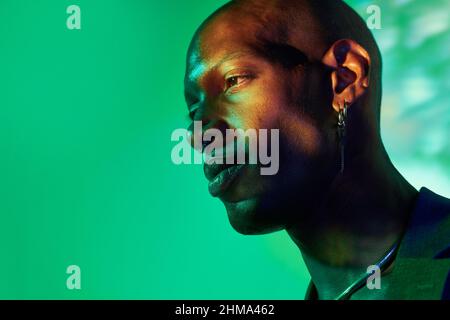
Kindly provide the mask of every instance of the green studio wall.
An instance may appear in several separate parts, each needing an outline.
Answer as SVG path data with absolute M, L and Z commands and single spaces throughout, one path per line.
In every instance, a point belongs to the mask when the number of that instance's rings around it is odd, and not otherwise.
M 176 166 L 171 161 L 171 131 L 188 125 L 182 87 L 186 49 L 193 33 L 202 20 L 226 1 L 82 0 L 1 0 L 0 5 L 0 299 L 17 299 L 206 299 L 303 299 L 309 277 L 298 250 L 284 232 L 261 236 L 242 236 L 231 228 L 221 203 L 209 196 L 201 166 Z M 449 81 L 449 2 L 445 0 L 423 1 L 356 1 L 348 1 L 365 19 L 371 15 L 365 10 L 373 3 L 381 8 L 381 29 L 373 30 L 382 50 L 384 61 L 384 92 L 382 114 L 382 132 L 385 143 L 395 165 L 416 188 L 424 185 L 445 196 L 450 196 Z M 81 9 L 81 30 L 68 30 L 66 7 L 76 3 Z M 81 290 L 68 290 L 66 268 L 73 263 L 81 268 Z

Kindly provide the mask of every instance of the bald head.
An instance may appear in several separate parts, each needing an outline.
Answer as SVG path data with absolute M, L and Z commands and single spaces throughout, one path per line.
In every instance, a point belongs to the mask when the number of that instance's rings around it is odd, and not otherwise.
M 364 20 L 352 9 L 342 1 L 338 0 L 233 0 L 221 7 L 204 22 L 197 31 L 191 44 L 191 49 L 205 38 L 215 39 L 202 49 L 214 51 L 221 46 L 215 45 L 224 41 L 239 41 L 244 42 L 254 51 L 265 57 L 289 66 L 293 66 L 306 60 L 314 62 L 321 61 L 326 51 L 334 43 L 340 39 L 352 39 L 367 51 L 371 61 L 369 80 L 371 85 L 366 96 L 367 103 L 371 105 L 372 116 L 379 122 L 379 109 L 381 101 L 381 56 L 377 45 Z

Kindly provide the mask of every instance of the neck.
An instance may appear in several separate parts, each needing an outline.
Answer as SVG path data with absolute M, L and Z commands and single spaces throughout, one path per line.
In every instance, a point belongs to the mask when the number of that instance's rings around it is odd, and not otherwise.
M 328 191 L 324 192 L 319 200 L 321 204 L 316 208 L 310 210 L 307 218 L 297 225 L 292 225 L 287 229 L 288 233 L 300 249 L 304 260 L 319 294 L 320 299 L 334 299 L 356 280 L 366 273 L 367 267 L 377 263 L 401 237 L 405 229 L 411 213 L 417 192 L 398 172 L 393 166 L 384 152 L 379 155 L 361 156 L 351 160 L 346 166 L 344 173 L 339 175 L 335 178 Z

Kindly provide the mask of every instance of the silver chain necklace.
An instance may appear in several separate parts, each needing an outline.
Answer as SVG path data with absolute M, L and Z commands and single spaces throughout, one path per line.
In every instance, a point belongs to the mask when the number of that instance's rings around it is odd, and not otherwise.
M 344 291 L 340 295 L 335 298 L 335 300 L 347 300 L 358 290 L 362 288 L 365 284 L 370 274 L 366 274 L 359 279 L 354 282 Z M 379 267 L 381 274 L 390 266 L 393 261 L 395 257 L 395 253 L 399 245 L 399 241 L 397 241 L 381 260 L 378 263 L 374 264 Z

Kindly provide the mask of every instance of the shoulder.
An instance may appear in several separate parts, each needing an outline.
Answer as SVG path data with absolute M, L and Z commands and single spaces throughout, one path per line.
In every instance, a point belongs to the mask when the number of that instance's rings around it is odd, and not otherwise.
M 403 256 L 413 258 L 437 258 L 447 252 L 449 259 L 450 257 L 450 225 L 450 200 L 433 192 L 425 187 L 421 188 L 415 204 L 407 230 L 403 239 L 401 251 Z

